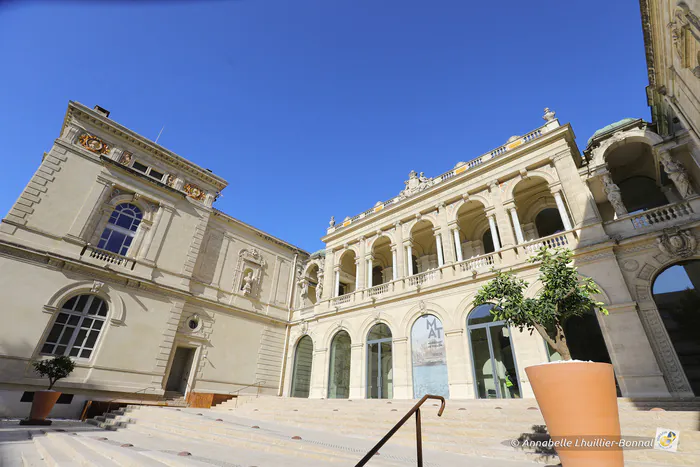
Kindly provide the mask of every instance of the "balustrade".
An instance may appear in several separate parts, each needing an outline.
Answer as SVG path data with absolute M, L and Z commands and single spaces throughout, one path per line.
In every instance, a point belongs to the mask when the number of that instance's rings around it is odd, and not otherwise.
M 367 294 L 369 297 L 380 295 L 388 292 L 394 288 L 390 287 L 393 285 L 393 281 L 389 283 L 382 284 L 369 288 Z
M 462 272 L 475 271 L 484 269 L 488 269 L 495 264 L 495 259 L 496 253 L 491 253 L 491 254 L 479 256 L 480 257 L 471 258 L 462 262 L 458 263 L 459 270 Z
M 570 243 L 567 233 L 560 233 L 547 237 L 541 238 L 525 244 L 521 245 L 525 252 L 529 254 L 535 253 L 543 247 L 550 248 L 565 247 L 569 247 Z
M 103 263 L 116 265 L 133 270 L 136 264 L 136 260 L 109 251 L 97 248 L 87 243 L 83 248 L 80 254 L 81 258 L 83 257 L 86 252 L 89 252 L 88 256 Z
M 409 277 L 409 285 L 412 286 L 420 285 L 421 284 L 432 281 L 440 277 L 440 269 L 434 269 L 425 272 L 414 275 Z
M 644 212 L 633 216 L 630 219 L 634 228 L 635 229 L 639 229 L 692 216 L 693 210 L 688 202 L 682 202 L 677 204 L 664 206 L 650 210 Z

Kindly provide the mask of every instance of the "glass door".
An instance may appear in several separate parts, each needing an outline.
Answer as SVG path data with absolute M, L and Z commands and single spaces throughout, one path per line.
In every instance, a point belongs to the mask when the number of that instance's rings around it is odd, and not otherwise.
M 386 324 L 380 323 L 372 328 L 368 334 L 367 349 L 367 398 L 374 399 L 393 398 L 393 374 L 392 351 L 392 341 L 391 332 Z

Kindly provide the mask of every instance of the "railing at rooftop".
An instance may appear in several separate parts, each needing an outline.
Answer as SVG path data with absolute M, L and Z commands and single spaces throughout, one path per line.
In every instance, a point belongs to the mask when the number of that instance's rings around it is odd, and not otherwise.
M 505 144 L 485 154 L 479 156 L 459 167 L 455 168 L 432 179 L 434 185 L 451 179 L 476 167 L 489 160 L 500 156 L 511 150 L 528 143 L 542 136 L 546 131 L 547 124 L 515 140 Z M 397 196 L 385 202 L 378 204 L 374 207 L 355 216 L 349 218 L 337 225 L 328 228 L 327 233 L 329 234 L 348 226 L 354 222 L 364 218 L 382 210 L 386 207 L 400 202 L 401 198 Z

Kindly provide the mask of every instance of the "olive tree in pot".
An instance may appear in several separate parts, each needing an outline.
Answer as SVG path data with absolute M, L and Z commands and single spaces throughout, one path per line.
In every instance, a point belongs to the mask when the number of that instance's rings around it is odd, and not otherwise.
M 35 391 L 29 418 L 21 421 L 20 424 L 31 425 L 50 425 L 51 421 L 46 419 L 60 396 L 61 392 L 51 390 L 57 381 L 70 375 L 75 367 L 74 363 L 68 356 L 58 356 L 54 358 L 32 362 L 34 369 L 40 376 L 48 378 L 49 384 L 47 390 Z
M 489 303 L 495 305 L 491 311 L 495 320 L 503 320 L 522 331 L 537 332 L 553 350 L 561 355 L 563 361 L 536 365 L 525 368 L 527 375 L 551 436 L 558 444 L 557 451 L 564 467 L 580 467 L 594 465 L 598 467 L 623 467 L 622 450 L 607 448 L 602 451 L 580 447 L 585 444 L 600 443 L 597 439 L 614 441 L 620 439 L 620 430 L 615 381 L 612 364 L 572 361 L 564 330 L 565 321 L 576 316 L 582 316 L 593 308 L 607 315 L 604 305 L 593 297 L 601 291 L 591 278 L 581 277 L 572 263 L 572 251 L 567 249 L 548 249 L 543 247 L 530 261 L 539 264 L 539 279 L 543 288 L 536 297 L 526 298 L 525 293 L 529 284 L 511 272 L 498 271 L 495 278 L 480 289 L 474 299 L 474 306 Z M 572 446 L 565 446 L 571 440 Z

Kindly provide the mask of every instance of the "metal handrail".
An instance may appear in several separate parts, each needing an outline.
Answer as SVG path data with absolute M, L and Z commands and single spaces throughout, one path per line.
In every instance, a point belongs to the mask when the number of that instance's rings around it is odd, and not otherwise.
M 236 399 L 235 407 L 233 408 L 237 408 L 238 399 L 240 394 L 240 391 L 247 388 L 252 387 L 257 387 L 256 396 L 257 399 L 259 396 L 260 390 L 260 386 L 267 382 L 264 380 L 260 380 L 256 382 L 245 386 L 244 386 L 240 388 L 235 391 L 231 391 L 227 394 L 231 395 L 235 395 Z
M 417 467 L 423 467 L 421 428 L 421 422 L 420 407 L 427 399 L 435 399 L 441 401 L 441 406 L 438 411 L 438 416 L 441 416 L 445 407 L 445 399 L 441 396 L 427 394 L 423 396 L 381 440 L 357 463 L 355 467 L 363 467 L 379 450 L 403 425 L 415 412 L 416 418 Z

